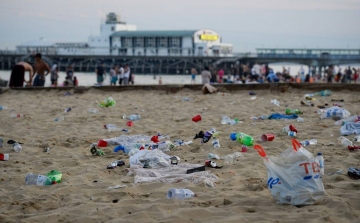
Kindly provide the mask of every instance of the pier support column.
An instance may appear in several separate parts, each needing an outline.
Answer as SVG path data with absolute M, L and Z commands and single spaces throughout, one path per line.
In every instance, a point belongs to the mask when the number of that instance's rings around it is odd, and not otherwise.
M 161 74 L 162 70 L 162 60 L 160 60 L 159 67 L 159 72 L 157 73 Z

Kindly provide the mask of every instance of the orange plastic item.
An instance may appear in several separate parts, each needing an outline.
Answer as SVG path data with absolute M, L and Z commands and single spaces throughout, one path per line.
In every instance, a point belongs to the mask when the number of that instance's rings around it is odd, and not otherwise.
M 256 144 L 254 145 L 254 149 L 258 151 L 259 155 L 264 158 L 268 156 L 267 155 L 265 151 L 260 145 Z
M 300 149 L 302 147 L 300 143 L 295 139 L 292 139 L 292 143 L 294 151 L 298 151 L 298 149 Z

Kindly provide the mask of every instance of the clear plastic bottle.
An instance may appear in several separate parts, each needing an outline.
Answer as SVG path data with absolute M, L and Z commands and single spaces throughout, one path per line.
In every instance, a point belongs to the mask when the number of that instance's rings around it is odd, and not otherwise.
M 98 113 L 99 111 L 97 109 L 93 108 L 89 108 L 88 111 L 90 113 Z
M 309 140 L 305 140 L 300 142 L 300 144 L 304 147 L 311 145 L 316 145 L 317 144 L 317 140 L 315 139 L 311 139 Z
M 296 135 L 296 132 L 289 131 L 288 134 L 288 136 L 293 137 L 297 136 Z
M 222 117 L 221 124 L 230 124 L 231 120 L 229 117 L 223 115 Z
M 274 100 L 271 100 L 271 103 L 277 106 L 280 106 L 280 104 L 276 99 L 272 99 Z
M 195 195 L 191 190 L 187 189 L 180 189 L 172 188 L 168 190 L 167 194 L 167 198 L 170 199 L 184 199 L 194 197 L 196 197 L 196 193 Z
M 65 119 L 64 116 L 60 116 L 62 117 L 55 118 L 54 121 L 59 122 L 64 120 Z
M 52 185 L 52 182 L 50 178 L 46 176 L 36 174 L 28 173 L 25 179 L 25 184 L 28 185 L 37 185 L 39 186 Z
M 9 108 L 6 106 L 0 106 L 0 110 L 7 110 Z
M 346 148 L 348 148 L 348 146 L 353 146 L 353 143 L 348 139 L 342 136 L 341 135 L 338 139 L 339 144 L 341 144 Z
M 10 116 L 11 118 L 22 117 L 25 115 L 21 114 L 11 114 Z
M 224 156 L 223 160 L 224 158 L 224 163 L 229 165 L 233 164 L 234 156 L 231 154 L 229 154 L 225 156 Z
M 359 142 L 360 140 L 360 135 L 354 137 L 354 141 Z
M 318 153 L 316 159 L 319 163 L 320 169 L 321 176 L 322 175 L 324 175 L 324 159 L 322 155 L 322 153 Z
M 211 153 L 209 153 L 208 156 L 209 159 L 215 159 L 220 160 L 220 158 L 217 154 Z
M 304 119 L 300 117 L 298 117 L 297 120 L 297 122 L 304 122 Z
M 141 118 L 142 117 L 138 114 L 134 114 L 132 115 L 131 115 L 127 118 L 132 121 L 140 120 Z
M 22 148 L 22 146 L 18 143 L 14 143 L 13 146 L 14 151 L 18 153 L 19 152 L 21 152 Z
M 218 139 L 215 137 L 213 137 L 212 142 L 214 148 L 216 149 L 220 148 L 220 144 Z
M 240 121 L 236 118 L 231 120 L 230 121 L 230 125 L 233 125 L 238 123 Z
M 103 126 L 108 130 L 108 132 L 116 131 L 120 131 L 129 132 L 129 130 L 127 129 L 120 128 L 115 125 L 111 124 L 107 124 Z

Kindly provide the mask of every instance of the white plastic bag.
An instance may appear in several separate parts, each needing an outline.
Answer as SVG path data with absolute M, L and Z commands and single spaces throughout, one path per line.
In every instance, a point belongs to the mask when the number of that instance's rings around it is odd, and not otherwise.
M 350 112 L 343 108 L 341 108 L 337 106 L 333 106 L 333 107 L 326 109 L 324 113 L 321 114 L 320 119 L 330 118 L 334 116 L 342 118 L 342 119 L 345 118 L 349 117 L 351 115 Z
M 308 205 L 321 202 L 325 196 L 325 191 L 320 172 L 319 164 L 315 157 L 307 150 L 301 146 L 299 142 L 294 139 L 292 141 L 294 148 L 283 152 L 279 157 L 274 157 L 272 156 L 268 157 L 263 148 L 259 145 L 255 145 L 254 149 L 258 151 L 263 158 L 265 164 L 268 169 L 268 176 L 267 185 L 276 203 L 281 204 Z

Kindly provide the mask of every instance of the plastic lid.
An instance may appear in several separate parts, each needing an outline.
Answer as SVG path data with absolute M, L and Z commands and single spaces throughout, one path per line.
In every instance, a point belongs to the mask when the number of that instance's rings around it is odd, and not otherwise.
M 322 153 L 318 152 L 320 153 L 317 153 L 317 156 L 322 156 Z
M 114 152 L 118 152 L 119 150 L 123 150 L 121 151 L 125 152 L 125 147 L 122 145 L 120 145 L 114 148 Z
M 231 133 L 230 135 L 230 139 L 233 141 L 237 140 L 236 139 L 236 134 L 238 133 L 233 132 L 235 133 Z

